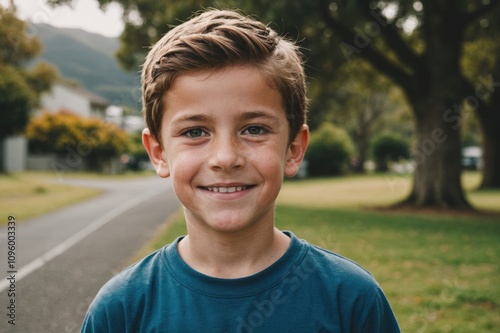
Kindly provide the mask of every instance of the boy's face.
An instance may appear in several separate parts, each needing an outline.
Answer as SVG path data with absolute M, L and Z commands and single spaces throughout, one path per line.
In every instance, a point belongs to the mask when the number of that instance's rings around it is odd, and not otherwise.
M 175 193 L 184 206 L 188 228 L 201 228 L 207 231 L 230 232 L 239 231 L 273 222 L 274 206 L 284 175 L 292 176 L 297 172 L 304 155 L 308 139 L 308 130 L 305 124 L 292 144 L 288 142 L 289 126 L 284 112 L 282 99 L 278 91 L 269 87 L 262 75 L 254 69 L 238 66 L 209 72 L 201 72 L 178 77 L 166 94 L 161 136 L 162 144 L 157 143 L 146 128 L 143 134 L 143 142 L 160 177 L 171 177 Z

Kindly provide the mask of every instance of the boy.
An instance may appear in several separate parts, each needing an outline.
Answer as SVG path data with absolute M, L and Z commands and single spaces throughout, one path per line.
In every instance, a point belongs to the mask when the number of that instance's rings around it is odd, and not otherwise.
M 171 178 L 175 193 L 183 206 L 188 233 L 119 274 L 104 286 L 90 307 L 82 327 L 82 332 L 322 332 L 399 332 L 399 328 L 385 296 L 371 275 L 351 261 L 298 239 L 292 232 L 281 232 L 274 227 L 274 206 L 284 176 L 293 176 L 298 170 L 308 144 L 308 129 L 305 123 L 306 104 L 304 71 L 298 48 L 262 24 L 232 11 L 213 10 L 206 12 L 171 30 L 148 53 L 142 72 L 144 110 L 147 126 L 143 133 L 143 143 L 159 176 Z

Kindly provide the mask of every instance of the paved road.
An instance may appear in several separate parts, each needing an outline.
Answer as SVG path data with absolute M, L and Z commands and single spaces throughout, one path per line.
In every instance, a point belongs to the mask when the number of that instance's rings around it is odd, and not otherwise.
M 166 218 L 177 210 L 178 204 L 168 181 L 155 177 L 122 181 L 89 181 L 63 180 L 69 183 L 103 188 L 107 191 L 98 197 L 28 221 L 17 221 L 16 229 L 15 288 L 15 326 L 8 323 L 9 304 L 13 297 L 9 297 L 10 284 L 8 279 L 6 227 L 0 228 L 0 332 L 45 333 L 65 333 L 78 332 L 84 315 L 88 306 L 100 287 L 116 273 L 123 268 L 133 254 L 147 242 Z

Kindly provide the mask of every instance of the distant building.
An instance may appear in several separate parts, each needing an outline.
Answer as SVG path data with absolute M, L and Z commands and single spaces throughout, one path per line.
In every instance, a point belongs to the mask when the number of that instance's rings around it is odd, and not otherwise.
M 42 95 L 41 101 L 42 109 L 43 111 L 52 112 L 57 112 L 61 110 L 65 110 L 70 111 L 82 117 L 94 117 L 102 119 L 105 119 L 106 114 L 106 110 L 111 104 L 103 98 L 92 93 L 80 87 L 75 86 L 62 82 L 58 82 L 53 85 L 51 91 Z
M 113 123 L 120 127 L 124 130 L 129 133 L 133 133 L 141 131 L 146 127 L 145 122 L 143 117 L 138 115 L 125 115 L 122 107 L 114 105 L 110 105 L 106 110 L 106 115 L 105 120 L 109 122 Z

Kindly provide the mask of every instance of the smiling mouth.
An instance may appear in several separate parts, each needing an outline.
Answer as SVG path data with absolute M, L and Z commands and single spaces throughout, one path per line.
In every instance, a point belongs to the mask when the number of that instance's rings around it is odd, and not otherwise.
M 246 186 L 241 186 L 223 187 L 219 187 L 221 186 L 216 187 L 214 186 L 204 187 L 202 188 L 211 192 L 228 193 L 230 193 L 239 192 L 250 188 L 254 186 L 252 185 L 244 185 Z

